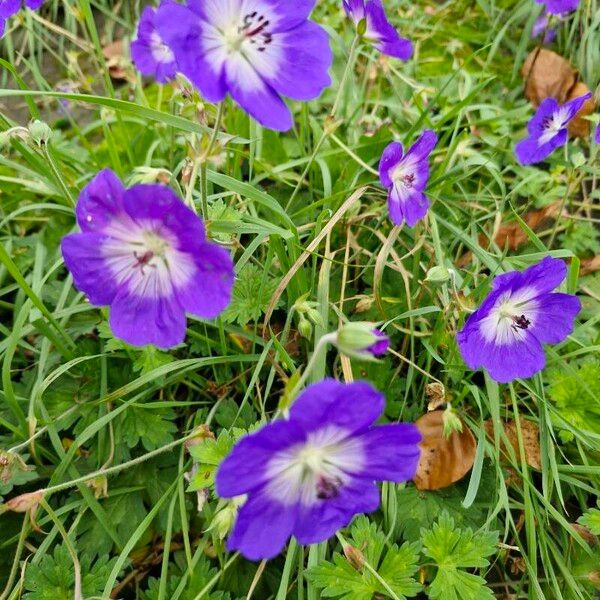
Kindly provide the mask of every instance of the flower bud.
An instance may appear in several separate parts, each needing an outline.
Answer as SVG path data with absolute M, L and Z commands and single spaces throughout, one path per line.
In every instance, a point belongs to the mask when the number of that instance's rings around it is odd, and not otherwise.
M 364 36 L 367 30 L 367 22 L 366 18 L 362 18 L 357 24 L 357 33 L 360 37 Z
M 302 316 L 301 317 L 298 326 L 298 331 L 302 337 L 307 338 L 305 339 L 310 339 L 312 335 L 312 325 L 309 320 Z
M 338 332 L 333 342 L 337 347 L 339 351 L 351 357 L 367 360 L 374 360 L 378 357 L 386 353 L 389 347 L 389 338 L 371 323 L 365 322 L 351 322 L 344 325 Z
M 441 284 L 445 283 L 449 281 L 451 277 L 450 271 L 446 267 L 442 266 L 433 266 L 427 273 L 425 281 L 435 284 Z
M 462 432 L 463 428 L 462 421 L 454 411 L 450 403 L 449 403 L 443 414 L 443 434 L 445 438 L 449 438 L 451 434 L 455 431 Z
M 33 492 L 22 494 L 11 499 L 0 507 L 0 512 L 10 511 L 18 513 L 24 513 L 30 510 L 36 511 L 43 497 L 45 491 L 44 489 Z
M 363 552 L 359 549 L 349 544 L 343 544 L 343 550 L 344 554 L 347 560 L 353 568 L 357 571 L 362 572 L 364 567 L 365 559 Z
M 28 127 L 31 138 L 39 145 L 46 144 L 52 135 L 52 131 L 48 125 L 44 122 L 37 119 L 30 123 Z
M 237 515 L 238 509 L 246 500 L 246 496 L 242 495 L 234 498 L 230 501 L 226 502 L 225 506 L 214 515 L 211 525 L 208 530 L 215 530 L 218 538 L 221 540 L 225 539 L 233 527 Z

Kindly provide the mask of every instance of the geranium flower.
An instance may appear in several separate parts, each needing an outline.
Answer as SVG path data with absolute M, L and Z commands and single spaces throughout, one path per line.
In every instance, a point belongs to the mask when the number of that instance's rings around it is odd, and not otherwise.
M 156 11 L 151 7 L 147 6 L 142 12 L 138 27 L 136 39 L 131 43 L 130 50 L 132 59 L 137 69 L 144 75 L 153 76 L 158 83 L 163 83 L 175 77 L 177 70 L 177 65 L 173 51 L 165 44 L 156 28 Z
M 160 6 L 155 22 L 161 37 L 174 52 L 180 71 L 187 76 L 208 102 L 221 102 L 229 93 L 240 106 L 265 127 L 277 130 L 289 130 L 293 124 L 292 116 L 281 96 L 304 101 L 316 98 L 331 82 L 328 71 L 332 61 L 332 55 L 325 30 L 307 19 L 316 0 L 280 1 L 266 0 L 190 0 L 186 6 L 168 2 Z
M 23 3 L 23 0 L 0 0 L 0 18 L 5 20 L 17 13 L 24 5 L 31 10 L 36 10 L 43 4 L 45 0 L 25 0 Z
M 534 0 L 539 4 L 545 4 L 547 12 L 552 14 L 559 15 L 563 13 L 567 13 L 575 11 L 579 7 L 580 0 Z
M 343 0 L 344 8 L 364 39 L 370 42 L 382 53 L 405 61 L 411 58 L 413 51 L 411 40 L 401 37 L 387 18 L 381 0 Z
M 595 142 L 598 144 L 600 144 L 600 123 L 599 123 L 596 129 L 595 134 Z
M 238 550 L 247 558 L 254 560 L 272 558 L 280 552 L 292 534 L 300 544 L 312 544 L 324 541 L 351 521 L 353 515 L 374 511 L 379 506 L 380 496 L 376 481 L 402 482 L 411 479 L 415 474 L 420 452 L 418 444 L 422 437 L 413 424 L 372 425 L 384 410 L 385 397 L 366 382 L 343 384 L 330 378 L 305 388 L 290 409 L 289 419 L 276 421 L 241 439 L 220 466 L 216 476 L 216 489 L 220 497 L 247 495 L 227 544 L 230 550 Z
M 431 130 L 425 130 L 418 139 L 404 155 L 403 145 L 398 142 L 392 142 L 387 146 L 382 155 L 379 166 L 380 181 L 384 187 L 388 189 L 388 205 L 390 218 L 395 225 L 402 225 L 405 221 L 411 228 L 426 215 L 429 207 L 429 200 L 424 193 L 429 177 L 429 156 L 437 143 L 437 135 Z
M 98 306 L 110 305 L 110 326 L 115 335 L 133 345 L 153 344 L 162 348 L 169 348 L 183 341 L 186 329 L 186 312 L 208 319 L 218 316 L 230 302 L 233 279 L 233 263 L 227 251 L 206 239 L 203 222 L 168 188 L 158 185 L 138 185 L 126 189 L 114 173 L 108 169 L 100 172 L 81 192 L 76 209 L 77 221 L 82 231 L 63 238 L 61 246 L 65 264 L 73 276 L 75 287 L 87 295 L 92 304 Z
M 493 379 L 501 383 L 506 383 L 518 378 L 529 378 L 545 367 L 545 354 L 542 344 L 562 342 L 573 330 L 575 318 L 581 309 L 581 302 L 575 295 L 552 292 L 566 278 L 567 268 L 562 260 L 547 257 L 522 272 L 514 271 L 495 277 L 491 292 L 477 310 L 472 313 L 457 336 L 458 347 L 465 362 L 471 369 L 485 368 Z
M 568 125 L 592 94 L 589 93 L 560 105 L 555 98 L 546 98 L 539 106 L 534 116 L 527 125 L 529 136 L 515 145 L 515 152 L 518 160 L 521 164 L 526 165 L 542 161 L 557 148 L 564 145 L 568 138 Z

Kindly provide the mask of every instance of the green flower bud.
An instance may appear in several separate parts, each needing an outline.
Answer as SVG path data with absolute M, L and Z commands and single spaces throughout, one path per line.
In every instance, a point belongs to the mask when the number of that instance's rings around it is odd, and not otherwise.
M 365 322 L 351 322 L 342 326 L 335 337 L 332 341 L 337 347 L 340 352 L 348 356 L 364 360 L 376 360 L 377 357 L 385 354 L 389 347 L 389 338 L 371 323 Z
M 450 270 L 443 266 L 433 266 L 427 273 L 425 280 L 434 284 L 442 284 L 448 282 L 451 278 Z
M 44 122 L 37 119 L 30 123 L 28 127 L 31 138 L 39 145 L 46 144 L 52 135 L 52 131 L 48 125 Z
M 358 22 L 357 27 L 357 33 L 360 37 L 364 36 L 367 30 L 367 22 L 366 18 L 363 18 Z
M 447 407 L 444 411 L 443 416 L 443 434 L 445 438 L 449 438 L 451 434 L 455 431 L 462 432 L 463 428 L 463 425 L 461 420 L 452 408 L 452 407 L 449 403 Z
M 298 331 L 302 337 L 309 340 L 312 336 L 313 327 L 309 320 L 302 316 L 301 317 L 298 326 Z

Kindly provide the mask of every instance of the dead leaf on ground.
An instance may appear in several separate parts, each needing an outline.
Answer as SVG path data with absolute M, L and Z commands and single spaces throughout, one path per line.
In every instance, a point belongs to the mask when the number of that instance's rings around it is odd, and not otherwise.
M 472 467 L 475 458 L 476 442 L 472 433 L 464 422 L 462 432 L 453 431 L 449 438 L 445 438 L 443 434 L 443 417 L 444 411 L 432 411 L 419 418 L 416 423 L 423 437 L 421 444 L 421 454 L 416 474 L 413 480 L 417 489 L 422 490 L 434 490 L 444 488 L 463 478 Z
M 576 137 L 586 138 L 590 136 L 591 123 L 586 117 L 592 114 L 595 110 L 595 103 L 593 97 L 586 101 L 568 126 L 569 135 Z M 590 90 L 587 85 L 579 81 L 570 91 L 568 97 L 568 101 L 584 95 L 590 92 Z
M 522 417 L 519 418 L 526 463 L 531 467 L 537 470 L 541 470 L 541 454 L 539 440 L 539 428 L 537 424 Z M 503 423 L 504 430 L 509 441 L 517 457 L 520 455 L 519 446 L 519 442 L 515 420 L 510 420 Z M 494 435 L 493 430 L 493 422 L 489 420 L 484 423 L 488 437 L 493 439 Z
M 577 82 L 578 73 L 567 60 L 553 51 L 543 48 L 536 48 L 526 58 L 521 71 L 525 84 L 525 97 L 537 107 L 545 98 L 554 97 L 558 102 L 563 103 L 567 100 L 569 92 Z
M 502 249 L 506 247 L 510 250 L 516 250 L 530 240 L 518 221 L 513 221 L 506 224 L 502 224 L 494 236 L 494 240 L 498 247 Z M 560 211 L 561 201 L 557 201 L 541 209 L 530 211 L 520 216 L 533 231 L 541 230 L 551 219 L 555 219 L 559 214 Z M 456 263 L 458 268 L 465 268 L 472 260 L 472 252 L 468 251 L 459 258 Z M 485 234 L 480 234 L 478 238 L 478 242 L 481 247 L 486 247 L 489 242 L 489 238 Z
M 502 249 L 507 246 L 511 250 L 516 250 L 521 246 L 527 243 L 529 239 L 526 233 L 517 220 L 509 223 L 501 225 L 494 238 L 495 243 Z M 521 217 L 531 229 L 535 231 L 541 228 L 545 221 L 552 219 L 557 217 L 560 211 L 561 201 L 557 201 L 541 209 L 530 211 Z
M 122 40 L 116 40 L 104 46 L 102 50 L 110 76 L 113 80 L 128 80 L 128 75 L 126 69 L 128 62 L 124 54 L 124 46 Z
M 586 275 L 600 270 L 600 254 L 597 254 L 593 257 L 581 260 L 580 271 L 580 275 Z
M 537 48 L 528 55 L 521 70 L 522 75 L 525 82 L 525 96 L 536 107 L 546 98 L 553 97 L 561 104 L 590 92 L 588 86 L 579 80 L 579 73 L 565 58 L 550 50 L 542 48 Z M 593 113 L 595 109 L 595 103 L 593 98 L 588 100 L 570 123 L 569 130 L 570 135 L 576 137 L 588 137 L 590 133 L 590 123 L 585 117 Z

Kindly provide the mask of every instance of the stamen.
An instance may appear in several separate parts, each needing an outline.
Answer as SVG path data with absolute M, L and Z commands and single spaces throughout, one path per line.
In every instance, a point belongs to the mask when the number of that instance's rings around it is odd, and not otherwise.
M 135 264 L 133 266 L 134 269 L 139 267 L 142 275 L 145 275 L 144 270 L 144 266 L 149 266 L 156 269 L 157 268 L 155 264 L 151 264 L 150 262 L 154 256 L 154 252 L 148 250 L 141 255 L 139 255 L 137 251 L 134 251 L 133 254 L 136 260 Z
M 272 41 L 272 34 L 267 29 L 270 24 L 270 21 L 255 11 L 245 15 L 243 19 L 243 25 L 238 28 L 238 33 L 243 36 L 242 39 L 247 39 L 251 45 L 257 46 L 258 51 L 263 52 Z
M 339 490 L 343 482 L 339 477 L 333 477 L 329 478 L 325 476 L 320 476 L 316 483 L 317 498 L 322 500 L 336 498 L 339 494 Z
M 524 315 L 516 316 L 512 316 L 513 324 L 510 326 L 516 331 L 517 328 L 525 330 L 531 325 L 531 321 Z

